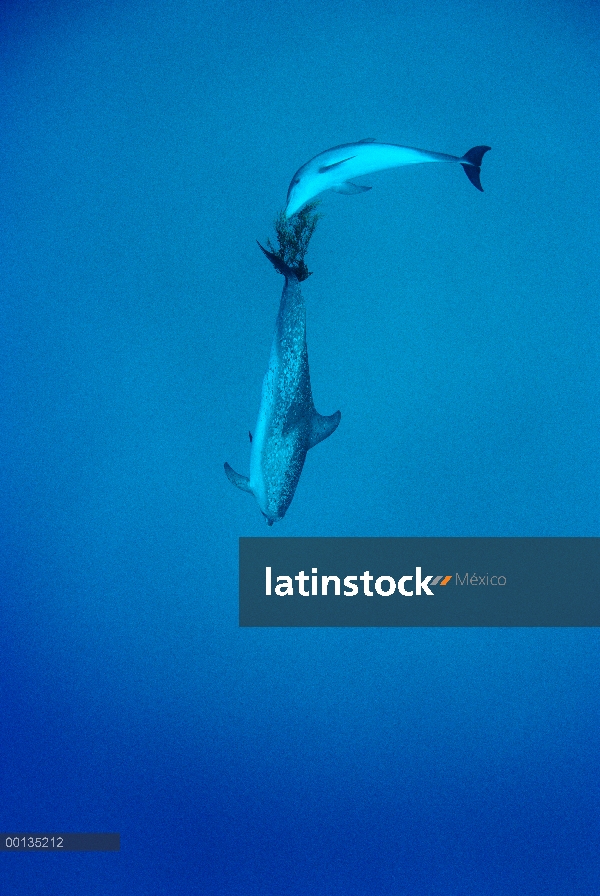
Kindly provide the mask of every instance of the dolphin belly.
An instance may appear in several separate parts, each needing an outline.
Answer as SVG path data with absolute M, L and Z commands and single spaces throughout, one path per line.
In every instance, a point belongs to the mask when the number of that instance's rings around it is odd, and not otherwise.
M 375 172 L 408 165 L 442 161 L 458 161 L 458 157 L 446 156 L 408 147 L 383 144 L 371 144 L 358 147 L 355 156 L 340 166 L 338 176 L 342 175 L 343 179 L 363 176 Z M 329 176 L 335 176 L 336 170 L 329 169 Z

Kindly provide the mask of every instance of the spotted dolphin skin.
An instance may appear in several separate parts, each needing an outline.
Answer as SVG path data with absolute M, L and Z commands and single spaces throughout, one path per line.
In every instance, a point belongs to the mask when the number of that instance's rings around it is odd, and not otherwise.
M 259 245 L 263 252 L 285 279 L 271 350 L 268 369 L 263 381 L 261 401 L 254 435 L 251 440 L 250 478 L 240 475 L 225 462 L 225 473 L 232 484 L 256 497 L 261 511 L 269 526 L 283 518 L 293 498 L 308 451 L 335 431 L 341 419 L 340 411 L 328 417 L 319 415 L 314 408 L 310 380 L 306 342 L 305 307 L 296 273 L 275 255 Z
M 285 214 L 287 219 L 302 209 L 304 205 L 326 190 L 349 194 L 363 192 L 372 188 L 353 183 L 352 179 L 377 171 L 413 164 L 432 162 L 449 162 L 461 164 L 469 179 L 477 189 L 483 192 L 480 180 L 480 169 L 483 156 L 491 148 L 487 146 L 478 146 L 469 150 L 464 156 L 460 157 L 408 147 L 376 142 L 373 137 L 354 143 L 341 145 L 322 152 L 298 169 L 289 186 Z

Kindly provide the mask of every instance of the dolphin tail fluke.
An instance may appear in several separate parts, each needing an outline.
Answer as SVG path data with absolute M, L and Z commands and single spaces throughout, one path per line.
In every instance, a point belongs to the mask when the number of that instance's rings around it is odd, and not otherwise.
M 258 246 L 273 265 L 278 272 L 290 279 L 297 279 L 297 273 L 284 262 L 280 257 L 266 249 L 257 241 Z
M 480 173 L 482 160 L 485 153 L 491 149 L 491 147 L 485 146 L 478 146 L 472 148 L 464 155 L 460 161 L 463 168 L 467 176 L 471 182 L 479 191 L 483 192 L 480 180 Z
M 248 477 L 243 476 L 235 472 L 229 464 L 225 461 L 224 467 L 226 475 L 230 482 L 235 486 L 243 491 L 253 494 L 252 490 L 250 487 Z
M 315 411 L 311 421 L 311 430 L 309 444 L 310 449 L 331 435 L 335 431 L 339 424 L 341 419 L 341 412 L 339 411 L 329 416 L 322 416 Z

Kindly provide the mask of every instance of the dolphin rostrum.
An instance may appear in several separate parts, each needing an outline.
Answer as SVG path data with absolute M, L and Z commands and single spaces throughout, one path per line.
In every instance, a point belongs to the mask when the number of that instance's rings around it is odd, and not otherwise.
M 243 476 L 235 472 L 227 462 L 224 466 L 227 477 L 237 487 L 254 495 L 269 526 L 283 518 L 293 498 L 308 451 L 335 431 L 341 419 L 339 411 L 328 417 L 319 415 L 314 407 L 311 389 L 306 341 L 305 308 L 297 274 L 276 255 L 259 245 L 263 252 L 285 279 L 271 350 L 268 369 L 263 381 L 261 401 L 255 430 L 251 442 L 250 478 Z
M 461 164 L 471 182 L 478 190 L 483 191 L 480 181 L 480 169 L 483 156 L 491 147 L 480 145 L 469 150 L 464 156 L 460 157 L 408 147 L 376 142 L 373 137 L 354 143 L 341 145 L 322 152 L 298 169 L 289 186 L 285 214 L 288 219 L 318 195 L 327 190 L 348 194 L 363 192 L 372 188 L 353 183 L 352 178 L 382 170 L 406 165 L 430 162 L 451 162 Z

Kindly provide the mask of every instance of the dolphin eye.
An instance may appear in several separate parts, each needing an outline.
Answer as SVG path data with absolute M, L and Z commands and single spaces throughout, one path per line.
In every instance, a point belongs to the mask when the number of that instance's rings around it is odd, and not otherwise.
M 297 177 L 295 177 L 292 181 L 292 186 L 293 186 L 299 183 L 300 181 L 301 180 Z

